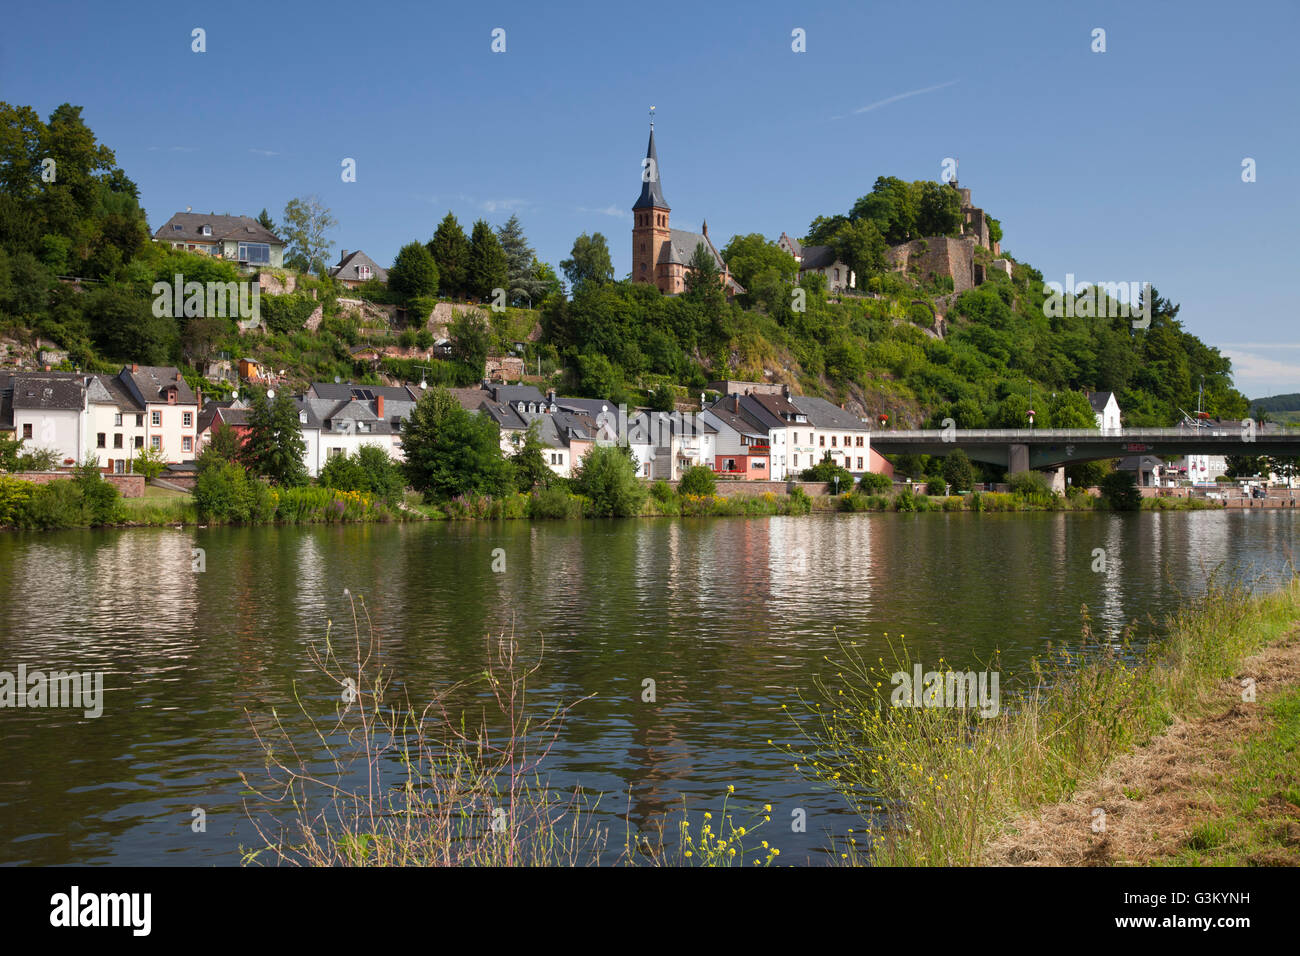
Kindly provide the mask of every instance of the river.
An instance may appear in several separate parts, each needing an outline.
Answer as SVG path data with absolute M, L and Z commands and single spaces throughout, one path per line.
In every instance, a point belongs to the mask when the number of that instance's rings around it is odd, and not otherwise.
M 842 638 L 884 648 L 885 634 L 905 636 L 913 660 L 975 667 L 1000 649 L 1003 671 L 1014 673 L 1049 643 L 1076 640 L 1084 603 L 1097 630 L 1118 634 L 1128 621 L 1149 622 L 1200 591 L 1213 570 L 1267 587 L 1282 579 L 1298 527 L 1294 511 L 870 515 L 788 517 L 79 531 L 0 534 L 0 671 L 61 669 L 104 673 L 103 715 L 92 719 L 72 709 L 0 708 L 0 864 L 236 865 L 240 847 L 258 844 L 242 805 L 240 770 L 255 776 L 265 762 L 249 721 L 291 708 L 294 682 L 321 693 L 328 689 L 307 655 L 328 624 L 350 620 L 348 593 L 364 599 L 394 678 L 414 699 L 481 672 L 487 661 L 487 634 L 513 629 L 527 657 L 546 647 L 534 685 L 542 703 L 596 695 L 574 709 L 546 763 L 553 782 L 605 793 L 600 804 L 620 849 L 629 789 L 635 828 L 682 807 L 715 810 L 730 784 L 740 806 L 773 805 L 773 833 L 784 863 L 821 862 L 827 834 L 854 825 L 837 798 L 804 781 L 774 744 L 793 739 L 788 713 Z M 806 833 L 785 832 L 800 809 L 807 815 Z M 195 807 L 206 814 L 206 829 L 191 826 Z M 647 679 L 654 681 L 654 702 L 643 701 Z M 202 571 L 194 571 L 194 548 L 202 549 Z

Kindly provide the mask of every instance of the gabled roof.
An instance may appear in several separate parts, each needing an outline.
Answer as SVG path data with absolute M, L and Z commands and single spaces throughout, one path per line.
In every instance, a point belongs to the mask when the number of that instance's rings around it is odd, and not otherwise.
M 362 251 L 358 250 L 345 254 L 337 265 L 328 270 L 328 275 L 342 280 L 365 281 L 360 274 L 361 267 L 368 266 L 371 273 L 370 277 L 387 284 L 388 278 L 387 270 L 376 263 Z
M 402 402 L 418 402 L 419 390 L 406 386 L 393 386 L 363 385 L 344 382 L 338 383 L 315 382 L 311 384 L 306 397 L 320 399 L 327 399 L 335 401 L 348 401 L 354 399 L 368 401 L 380 396 L 384 397 L 386 403 L 395 401 Z
M 118 375 L 118 380 L 131 395 L 135 402 L 141 405 L 166 402 L 166 390 L 174 387 L 177 392 L 177 404 L 197 404 L 197 399 L 189 385 L 185 382 L 177 367 L 127 366 Z
M 794 238 L 783 232 L 778 240 L 778 245 L 783 241 L 791 248 L 794 258 L 801 258 L 803 254 L 803 249 L 799 240 Z
M 86 376 L 78 373 L 18 373 L 13 376 L 12 409 L 83 410 L 86 404 Z
M 1108 391 L 1103 392 L 1088 392 L 1087 397 L 1095 414 L 1101 414 L 1115 393 Z
M 115 404 L 121 409 L 144 410 L 143 404 L 137 400 L 133 393 L 119 377 L 103 374 L 95 374 L 96 387 L 89 400 L 102 403 L 109 402 Z
M 770 426 L 756 418 L 752 409 L 746 407 L 745 402 L 746 397 L 732 394 L 720 399 L 706 410 L 723 423 L 737 433 L 751 437 L 767 438 Z
M 833 248 L 827 244 L 819 246 L 802 246 L 802 258 L 799 265 L 800 271 L 832 267 L 838 260 Z
M 154 239 L 162 241 L 211 242 L 226 239 L 277 244 L 282 245 L 286 244 L 254 219 L 246 216 L 236 216 L 190 213 L 176 213 L 154 235 Z M 203 235 L 203 226 L 210 227 L 211 235 Z
M 789 425 L 800 424 L 797 418 L 802 417 L 807 421 L 807 414 L 790 400 L 783 395 L 766 393 L 751 393 L 745 397 L 775 418 L 783 425 Z
M 810 396 L 792 396 L 791 400 L 794 405 L 804 411 L 807 415 L 810 423 L 816 427 L 852 429 L 868 431 L 870 426 L 852 414 L 822 398 Z
M 643 167 L 643 183 L 640 195 L 632 209 L 657 208 L 670 209 L 663 195 L 653 127 L 652 126 L 649 136 L 646 158 L 652 161 Z
M 546 403 L 546 397 L 533 385 L 497 385 L 491 387 L 492 396 L 495 401 L 509 403 L 514 405 L 521 401 L 531 404 L 535 403 L 539 405 Z

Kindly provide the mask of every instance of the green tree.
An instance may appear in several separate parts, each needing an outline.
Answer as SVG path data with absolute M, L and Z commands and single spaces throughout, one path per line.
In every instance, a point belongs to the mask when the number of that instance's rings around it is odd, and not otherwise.
M 614 271 L 606 239 L 600 232 L 590 235 L 583 233 L 575 241 L 568 259 L 561 261 L 560 266 L 568 279 L 570 285 L 575 291 L 584 284 L 601 284 L 612 280 Z
M 136 453 L 132 462 L 132 471 L 143 475 L 147 481 L 151 482 L 165 471 L 168 463 L 163 452 L 159 449 L 147 447 Z
M 830 243 L 837 258 L 844 262 L 856 275 L 857 287 L 862 288 L 868 278 L 886 271 L 887 265 L 886 257 L 887 245 L 875 224 L 869 220 L 861 219 L 846 224 L 837 232 Z
M 638 515 L 648 492 L 637 476 L 635 464 L 627 449 L 612 445 L 598 446 L 592 448 L 583 459 L 573 479 L 573 491 L 590 499 L 591 513 L 597 516 L 626 517 Z
M 448 329 L 448 334 L 453 358 L 476 370 L 476 375 L 481 375 L 485 368 L 485 360 L 490 351 L 491 333 L 486 318 L 482 312 L 476 309 L 467 309 L 454 317 Z
M 298 409 L 292 397 L 285 392 L 279 392 L 269 403 L 264 395 L 256 395 L 250 408 L 248 418 L 248 430 L 240 455 L 242 462 L 252 474 L 266 478 L 275 484 L 286 486 L 301 486 L 308 482 L 308 474 L 305 462 L 306 447 L 302 435 Z
M 265 229 L 273 234 L 277 234 L 277 226 L 269 214 L 268 210 L 264 207 L 257 218 L 257 222 Z
M 512 488 L 513 480 L 509 462 L 503 458 L 500 446 L 500 429 L 488 415 L 467 412 L 451 394 L 442 388 L 432 388 L 422 396 L 406 422 L 402 438 L 408 483 L 428 501 L 439 501 L 463 494 L 504 494 Z
M 328 208 L 324 206 L 316 196 L 293 198 L 287 203 L 283 215 L 283 231 L 280 237 L 286 241 L 285 263 L 298 271 L 324 274 L 334 244 L 333 240 L 327 239 L 326 234 L 338 224 Z
M 956 491 L 966 491 L 971 489 L 974 479 L 973 470 L 969 459 L 965 452 L 957 448 L 944 459 L 942 470 L 943 479 Z
M 466 295 L 470 248 L 470 242 L 455 216 L 449 211 L 437 227 L 428 247 L 439 270 L 440 289 L 443 296 L 463 299 Z
M 1100 486 L 1101 496 L 1111 509 L 1118 511 L 1130 511 L 1139 510 L 1141 503 L 1141 495 L 1134 472 L 1117 470 L 1111 472 L 1104 477 Z
M 546 447 L 541 440 L 538 421 L 534 420 L 529 425 L 522 444 L 511 458 L 517 491 L 528 493 L 536 488 L 546 488 L 552 484 L 556 476 L 546 462 Z
M 242 440 L 238 432 L 228 424 L 223 422 L 211 431 L 209 442 L 196 458 L 197 467 L 201 471 L 209 467 L 229 462 L 239 462 Z
M 419 242 L 411 242 L 401 248 L 388 274 L 388 287 L 396 301 L 404 305 L 419 297 L 436 297 L 439 289 L 439 270 L 434 258 L 425 245 Z
M 477 220 L 474 225 L 471 234 L 466 279 L 469 294 L 482 300 L 493 299 L 495 289 L 508 289 L 508 261 L 497 235 L 485 220 Z
M 689 494 L 704 496 L 713 494 L 716 489 L 716 475 L 712 469 L 704 465 L 694 465 L 687 469 L 682 475 L 679 485 L 679 492 L 684 495 Z

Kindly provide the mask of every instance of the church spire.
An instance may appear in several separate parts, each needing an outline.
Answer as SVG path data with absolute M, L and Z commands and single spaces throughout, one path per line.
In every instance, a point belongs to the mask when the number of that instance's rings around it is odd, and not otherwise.
M 666 210 L 670 208 L 665 199 L 662 192 L 654 133 L 654 111 L 652 106 L 651 113 L 650 130 L 646 158 L 642 165 L 642 187 L 640 195 L 632 209 L 658 208 Z

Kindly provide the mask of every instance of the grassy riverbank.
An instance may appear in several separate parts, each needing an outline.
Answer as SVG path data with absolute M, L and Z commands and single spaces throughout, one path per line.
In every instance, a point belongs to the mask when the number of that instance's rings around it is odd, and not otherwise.
M 841 862 L 881 865 L 971 865 L 1036 861 L 1035 841 L 1048 853 L 1071 837 L 1086 847 L 1100 842 L 1118 810 L 1095 797 L 1070 801 L 1116 760 L 1190 720 L 1221 719 L 1225 709 L 1265 707 L 1245 701 L 1237 679 L 1249 674 L 1248 657 L 1292 634 L 1300 617 L 1300 578 L 1293 578 L 1283 589 L 1254 598 L 1243 588 L 1219 586 L 1163 623 L 1163 636 L 1140 657 L 1130 653 L 1128 643 L 1096 638 L 1085 618 L 1079 647 L 1059 649 L 1033 668 L 1032 682 L 1009 694 L 1004 686 L 999 714 L 983 720 L 964 707 L 889 707 L 891 674 L 911 671 L 901 634 L 896 662 L 865 661 L 853 646 L 844 647 L 832 675 L 809 702 L 804 722 L 808 745 L 791 753 L 802 771 L 842 794 L 863 820 L 835 849 Z M 1238 762 L 1243 776 L 1210 781 L 1223 798 L 1187 838 L 1185 854 L 1165 860 L 1171 863 L 1215 862 L 1198 849 L 1221 845 L 1216 837 L 1248 818 L 1268 832 L 1277 832 L 1277 821 L 1257 813 L 1263 803 L 1293 804 L 1296 793 L 1296 693 L 1300 671 L 1272 702 L 1276 717 L 1256 722 Z M 1074 807 L 1058 815 L 1065 830 L 1036 841 L 1022 839 L 1034 815 L 1057 803 Z M 1141 787 L 1129 787 L 1124 799 L 1141 801 Z M 1292 741 L 1281 757 L 1269 741 Z M 1169 771 L 1157 768 L 1153 779 L 1159 783 Z

